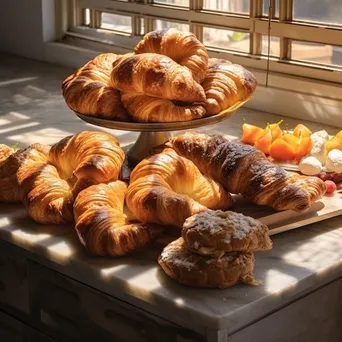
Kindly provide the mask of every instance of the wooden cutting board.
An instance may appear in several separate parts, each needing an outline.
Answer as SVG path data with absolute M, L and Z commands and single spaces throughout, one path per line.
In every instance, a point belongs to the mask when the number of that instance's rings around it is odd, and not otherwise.
M 238 196 L 235 197 L 236 203 L 234 211 L 239 212 L 259 220 L 270 228 L 270 235 L 274 235 L 293 229 L 331 218 L 337 216 L 342 215 L 342 191 L 336 191 L 331 195 L 324 195 L 321 200 L 317 201 L 307 212 L 300 213 L 290 210 L 282 211 L 278 212 L 270 208 L 249 203 L 243 200 Z

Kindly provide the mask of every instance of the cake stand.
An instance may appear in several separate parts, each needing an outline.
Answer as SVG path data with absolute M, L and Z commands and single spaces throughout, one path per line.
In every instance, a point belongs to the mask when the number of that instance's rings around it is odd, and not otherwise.
M 93 125 L 112 129 L 128 131 L 135 131 L 140 133 L 135 143 L 126 152 L 128 163 L 130 167 L 134 166 L 143 159 L 149 155 L 154 147 L 163 144 L 173 135 L 169 132 L 187 130 L 217 123 L 232 117 L 241 106 L 249 100 L 248 98 L 246 101 L 236 103 L 235 105 L 215 115 L 194 120 L 177 122 L 155 123 L 147 123 L 127 122 L 117 121 L 99 118 L 89 115 L 82 114 L 75 112 L 78 117 L 84 121 Z

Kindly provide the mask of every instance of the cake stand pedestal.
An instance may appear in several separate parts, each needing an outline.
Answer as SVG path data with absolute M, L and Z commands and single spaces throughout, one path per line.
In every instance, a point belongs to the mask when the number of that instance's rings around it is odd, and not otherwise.
M 177 122 L 151 123 L 123 122 L 99 118 L 89 115 L 81 114 L 76 112 L 77 116 L 86 122 L 97 126 L 119 130 L 141 132 L 135 143 L 126 152 L 129 167 L 133 167 L 138 163 L 149 155 L 150 155 L 154 147 L 165 143 L 172 135 L 172 131 L 180 131 L 192 129 L 217 123 L 228 119 L 234 115 L 238 108 L 239 108 L 250 99 L 245 100 L 247 101 L 240 102 L 229 108 L 215 115 L 194 120 Z

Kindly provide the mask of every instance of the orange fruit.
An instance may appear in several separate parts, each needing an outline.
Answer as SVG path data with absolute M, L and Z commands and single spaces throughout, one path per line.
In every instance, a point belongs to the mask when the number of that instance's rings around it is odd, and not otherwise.
M 331 150 L 335 149 L 337 149 L 341 150 L 342 148 L 342 141 L 336 136 L 326 141 L 325 145 L 326 147 L 326 151 L 328 154 Z
M 336 138 L 340 140 L 342 144 L 342 130 L 341 130 L 336 134 Z
M 248 124 L 246 124 L 246 123 L 242 125 L 242 135 L 241 142 L 247 144 L 254 145 L 254 142 L 265 133 L 264 129 L 260 128 L 260 127 Z
M 307 137 L 311 136 L 312 133 L 309 128 L 302 124 L 298 124 L 294 129 L 293 134 L 298 137 Z
M 254 146 L 263 152 L 267 155 L 269 155 L 270 149 L 270 147 L 272 143 L 272 135 L 271 131 L 267 131 L 264 135 L 260 137 L 255 141 Z
M 281 138 L 292 146 L 296 149 L 297 149 L 299 142 L 299 138 L 296 136 L 292 134 L 288 133 L 286 134 L 284 134 Z
M 276 160 L 287 161 L 295 159 L 296 155 L 296 148 L 289 143 L 284 140 L 280 138 L 276 138 L 278 139 L 274 140 L 270 147 L 270 156 Z
M 309 153 L 312 147 L 312 142 L 310 136 L 306 136 L 308 137 L 303 137 L 299 139 L 299 143 L 297 147 L 296 154 L 296 159 L 299 160 L 305 156 Z
M 281 128 L 280 129 L 280 124 L 284 121 L 282 120 L 277 123 L 269 124 L 266 126 L 265 131 L 271 131 L 272 135 L 272 140 L 274 140 L 281 137 L 283 134 L 283 132 Z

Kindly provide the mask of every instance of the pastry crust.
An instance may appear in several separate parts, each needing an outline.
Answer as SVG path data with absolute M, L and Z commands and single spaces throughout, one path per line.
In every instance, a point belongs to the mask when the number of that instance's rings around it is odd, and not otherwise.
M 158 30 L 147 33 L 141 41 L 137 45 L 134 51 L 135 54 L 148 53 L 155 53 L 164 55 L 169 57 L 179 64 L 189 69 L 197 82 L 201 83 L 206 76 L 208 63 L 208 54 L 205 47 L 196 37 L 193 33 L 180 31 L 174 28 L 169 28 L 171 29 Z
M 179 238 L 165 247 L 158 259 L 159 264 L 166 274 L 176 281 L 184 285 L 195 287 L 224 288 L 230 287 L 238 283 L 256 284 L 253 274 L 255 260 L 252 253 L 247 253 L 235 252 L 227 253 L 220 259 L 200 255 L 190 252 L 186 247 L 183 238 Z
M 117 139 L 109 134 L 102 132 L 83 131 L 73 136 L 66 137 L 51 147 L 49 153 L 47 162 L 33 165 L 28 165 L 22 168 L 19 178 L 21 197 L 30 215 L 36 222 L 46 224 L 61 224 L 73 221 L 73 205 L 75 198 L 79 192 L 90 185 L 118 179 L 125 155 L 121 148 Z
M 259 205 L 267 205 L 277 210 L 293 210 L 299 212 L 305 211 L 309 209 L 311 205 L 323 196 L 326 190 L 325 182 L 317 177 L 310 177 L 288 172 L 281 168 L 271 163 L 261 151 L 252 146 L 229 141 L 221 135 L 209 135 L 193 132 L 187 132 L 171 139 L 170 144 L 178 154 L 190 160 L 198 167 L 200 171 L 222 184 L 227 191 L 234 194 L 241 194 L 246 198 Z
M 21 202 L 21 197 L 20 178 L 26 168 L 30 168 L 47 162 L 50 147 L 42 144 L 34 144 L 24 149 L 19 150 L 15 152 L 13 149 L 3 144 L 0 149 L 0 155 L 2 160 L 0 160 L 0 202 Z
M 203 255 L 210 255 L 214 257 L 221 257 L 227 252 L 237 251 L 246 252 L 272 250 L 272 242 L 269 236 L 269 231 L 267 226 L 252 218 L 236 212 L 216 210 L 207 210 L 207 211 L 196 214 L 188 218 L 183 225 L 182 236 L 188 249 L 195 253 Z
M 105 53 L 97 56 L 92 60 L 87 63 L 63 81 L 62 88 L 64 98 L 69 108 L 81 114 L 102 118 L 123 121 L 132 121 L 122 105 L 120 98 L 120 92 L 110 85 L 110 77 L 113 62 L 120 56 L 112 53 Z
M 101 184 L 93 185 L 80 192 L 77 197 L 74 204 L 75 229 L 81 242 L 91 254 L 103 256 L 123 256 L 147 245 L 151 240 L 162 232 L 162 227 L 155 225 L 154 226 L 135 222 L 130 222 L 124 212 L 124 203 L 127 190 L 127 185 L 121 181 L 116 181 L 106 184 Z
M 226 210 L 232 206 L 232 199 L 229 193 L 225 191 L 220 184 L 201 174 L 197 167 L 190 161 L 185 158 L 181 157 L 173 150 L 169 148 L 165 148 L 160 152 L 142 160 L 132 171 L 126 200 L 128 207 L 140 221 L 145 222 L 176 226 L 181 229 L 186 218 L 196 213 L 208 209 L 206 208 Z

